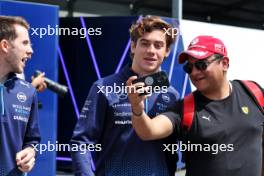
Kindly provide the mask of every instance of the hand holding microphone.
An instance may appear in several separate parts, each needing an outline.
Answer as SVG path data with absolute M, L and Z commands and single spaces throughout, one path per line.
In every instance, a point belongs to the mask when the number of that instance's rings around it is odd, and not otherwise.
M 45 85 L 46 83 L 47 88 L 54 92 L 63 97 L 64 96 L 68 93 L 68 89 L 67 87 L 56 82 L 46 77 L 42 77 L 44 78 Z M 43 76 L 45 75 L 41 72 L 42 71 L 36 70 L 34 74 L 34 76 L 35 78 L 40 75 L 43 74 Z
M 36 76 L 32 76 L 31 79 L 32 80 L 31 84 L 36 88 L 38 92 L 42 92 L 47 88 L 47 84 L 45 82 L 45 74 L 44 72 L 40 74 L 35 77 Z

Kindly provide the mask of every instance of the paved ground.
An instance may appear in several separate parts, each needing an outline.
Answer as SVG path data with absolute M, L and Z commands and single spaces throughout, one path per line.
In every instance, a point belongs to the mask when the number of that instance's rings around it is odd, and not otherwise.
M 174 175 L 177 176 L 185 176 L 185 170 L 183 170 L 178 172 Z
M 69 173 L 57 173 L 56 176 L 75 176 L 73 174 Z M 184 171 L 179 171 L 174 175 L 177 176 L 185 176 L 185 171 L 183 170 Z

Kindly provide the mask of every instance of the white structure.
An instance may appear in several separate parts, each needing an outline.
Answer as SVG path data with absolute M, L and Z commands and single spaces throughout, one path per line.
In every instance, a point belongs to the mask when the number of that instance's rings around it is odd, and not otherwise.
M 230 80 L 237 79 L 249 80 L 253 80 L 259 83 L 264 88 L 264 53 L 264 43 L 264 31 L 260 30 L 245 28 L 222 25 L 207 23 L 185 20 L 181 20 L 180 27 L 181 25 L 181 33 L 183 36 L 184 46 L 186 49 L 192 39 L 199 35 L 211 35 L 221 39 L 227 47 L 227 51 L 230 59 L 230 68 L 228 72 L 228 77 Z

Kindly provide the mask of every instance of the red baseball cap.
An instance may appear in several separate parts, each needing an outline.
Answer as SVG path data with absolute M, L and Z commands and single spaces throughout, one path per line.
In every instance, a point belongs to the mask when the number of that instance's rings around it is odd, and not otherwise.
M 220 54 L 224 56 L 227 56 L 227 53 L 226 48 L 223 42 L 219 39 L 212 36 L 199 36 L 192 40 L 192 41 L 188 47 L 188 49 L 180 54 L 178 60 L 179 63 L 182 64 L 188 59 L 188 56 L 191 56 L 197 59 L 205 59 L 214 54 Z

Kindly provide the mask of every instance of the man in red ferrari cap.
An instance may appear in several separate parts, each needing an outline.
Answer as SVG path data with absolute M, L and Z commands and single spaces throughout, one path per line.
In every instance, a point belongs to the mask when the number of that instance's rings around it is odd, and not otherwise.
M 220 39 L 210 36 L 198 36 L 192 41 L 187 50 L 181 53 L 179 57 L 179 63 L 183 64 L 184 71 L 189 74 L 191 80 L 197 90 L 192 93 L 194 100 L 194 105 L 193 119 L 188 121 L 190 124 L 188 129 L 183 127 L 185 114 L 184 108 L 191 108 L 182 102 L 177 102 L 171 111 L 161 114 L 151 119 L 144 111 L 144 100 L 147 96 L 139 96 L 139 92 L 146 88 L 140 88 L 144 83 L 131 84 L 135 77 L 130 77 L 127 82 L 127 86 L 134 87 L 135 92 L 129 93 L 129 97 L 133 114 L 132 119 L 133 126 L 138 135 L 145 140 L 150 140 L 163 138 L 175 132 L 183 140 L 178 144 L 167 146 L 163 150 L 173 150 L 176 148 L 183 151 L 186 164 L 186 176 L 260 176 L 262 172 L 262 142 L 264 115 L 252 98 L 240 82 L 227 80 L 227 73 L 229 66 L 229 60 L 226 48 L 224 44 Z M 263 90 L 261 87 L 260 92 L 263 98 Z
M 187 51 L 182 52 L 179 57 L 179 63 L 182 64 L 188 59 L 188 56 L 191 56 L 197 59 L 204 59 L 209 57 L 213 55 L 214 54 L 219 54 L 223 56 L 227 57 L 227 52 L 224 43 L 220 40 L 219 39 L 212 36 L 199 36 L 192 40 L 192 41 L 189 46 Z

